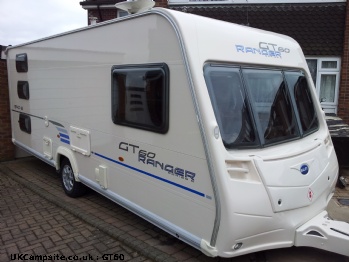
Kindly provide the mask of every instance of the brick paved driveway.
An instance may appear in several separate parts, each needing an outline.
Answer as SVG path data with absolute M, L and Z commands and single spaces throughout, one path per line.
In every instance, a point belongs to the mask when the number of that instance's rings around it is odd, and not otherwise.
M 9 261 L 13 259 L 20 261 L 30 258 L 31 255 L 45 255 L 48 259 L 50 255 L 57 261 L 61 255 L 68 257 L 82 259 L 86 261 L 100 260 L 110 258 L 107 254 L 119 254 L 122 259 L 133 261 L 143 261 L 147 260 L 146 258 L 124 244 L 118 241 L 91 225 L 73 215 L 25 187 L 0 171 L 0 232 L 1 236 L 0 241 L 0 261 Z M 22 254 L 21 258 L 16 254 Z
M 200 252 L 166 233 L 118 205 L 91 191 L 86 196 L 75 199 L 67 197 L 61 188 L 59 176 L 53 168 L 34 158 L 27 158 L 0 164 L 0 261 L 9 261 L 10 254 L 19 254 L 52 255 L 56 254 L 89 258 L 93 257 L 97 261 L 102 261 L 102 254 L 123 254 L 127 261 L 251 261 L 344 261 L 349 262 L 349 258 L 327 252 L 310 248 L 293 248 L 281 249 L 257 253 L 230 259 L 207 257 Z

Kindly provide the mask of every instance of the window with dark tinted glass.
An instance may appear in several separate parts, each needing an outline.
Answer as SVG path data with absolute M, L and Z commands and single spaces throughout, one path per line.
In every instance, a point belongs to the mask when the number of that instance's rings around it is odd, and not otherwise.
M 22 114 L 20 114 L 19 117 L 19 125 L 21 130 L 29 134 L 31 134 L 31 120 L 30 116 Z
M 168 88 L 169 78 L 169 72 L 166 64 L 150 64 L 152 65 L 128 66 L 115 66 L 112 70 L 112 118 L 114 123 L 147 130 L 160 133 L 166 133 L 168 130 L 169 86 Z
M 219 126 L 222 139 L 227 148 L 242 146 L 255 145 L 256 139 L 250 115 L 250 111 L 246 102 L 246 97 L 242 82 L 240 75 L 239 68 L 229 67 L 218 67 L 205 66 L 205 78 L 216 118 Z
M 261 139 L 263 144 L 266 144 L 296 137 L 298 134 L 296 119 L 293 109 L 291 99 L 281 70 L 242 69 L 242 70 L 250 96 L 252 105 L 254 109 L 256 122 L 260 129 L 262 135 Z
M 28 58 L 26 53 L 21 53 L 23 54 L 17 54 L 16 57 L 16 68 L 17 72 L 28 72 Z
M 277 143 L 281 143 L 295 139 L 299 139 L 317 130 L 319 126 L 319 124 L 311 91 L 304 73 L 300 71 L 294 71 L 283 69 L 265 69 L 223 65 L 215 65 L 209 64 L 204 67 L 204 75 L 206 82 L 212 105 L 224 145 L 228 148 L 257 147 L 269 146 Z
M 17 84 L 17 93 L 19 98 L 29 100 L 29 83 L 26 81 L 18 81 Z
M 291 91 L 294 95 L 303 132 L 306 134 L 318 128 L 318 120 L 313 102 L 307 81 L 303 73 L 301 72 L 292 72 L 286 71 L 285 76 L 287 83 Z

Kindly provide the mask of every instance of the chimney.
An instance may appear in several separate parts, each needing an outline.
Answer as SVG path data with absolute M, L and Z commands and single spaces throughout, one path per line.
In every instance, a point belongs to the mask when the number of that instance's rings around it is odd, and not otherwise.
M 97 23 L 98 18 L 96 17 L 89 17 L 90 23 L 90 25 L 96 25 Z

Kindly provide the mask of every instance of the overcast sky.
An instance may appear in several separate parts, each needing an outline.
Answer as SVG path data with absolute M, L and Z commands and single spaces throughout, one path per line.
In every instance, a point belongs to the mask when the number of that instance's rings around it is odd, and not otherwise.
M 15 45 L 25 43 L 34 40 L 71 30 L 87 26 L 87 11 L 82 8 L 79 3 L 84 0 L 0 0 L 0 45 Z

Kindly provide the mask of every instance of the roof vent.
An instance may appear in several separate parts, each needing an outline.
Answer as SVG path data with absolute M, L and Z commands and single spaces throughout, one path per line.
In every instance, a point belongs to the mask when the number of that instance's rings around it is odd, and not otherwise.
M 116 8 L 126 11 L 130 14 L 140 13 L 148 10 L 152 8 L 155 4 L 156 3 L 152 0 L 129 0 L 115 4 Z

